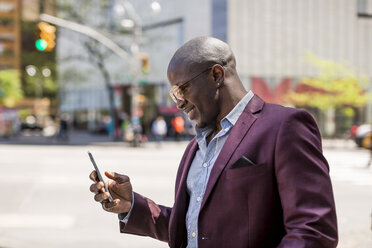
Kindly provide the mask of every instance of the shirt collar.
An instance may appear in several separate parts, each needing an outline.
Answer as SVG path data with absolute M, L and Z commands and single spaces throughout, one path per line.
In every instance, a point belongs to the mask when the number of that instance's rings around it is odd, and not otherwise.
M 249 91 L 238 103 L 230 112 L 228 115 L 221 120 L 221 126 L 223 127 L 222 125 L 225 119 L 231 123 L 232 125 L 236 125 L 235 124 L 242 113 L 247 105 L 254 95 L 252 91 Z

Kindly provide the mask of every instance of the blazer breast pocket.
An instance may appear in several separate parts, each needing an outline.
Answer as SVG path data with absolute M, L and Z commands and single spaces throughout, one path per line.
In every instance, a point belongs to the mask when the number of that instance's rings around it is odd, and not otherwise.
M 235 169 L 245 167 L 255 166 L 256 164 L 253 162 L 248 158 L 244 156 L 240 157 L 233 165 L 232 163 L 231 169 Z
M 265 173 L 267 170 L 267 163 L 256 164 L 249 159 L 244 156 L 240 158 L 228 169 L 225 172 L 226 179 L 236 179 L 242 177 L 251 177 L 258 176 Z

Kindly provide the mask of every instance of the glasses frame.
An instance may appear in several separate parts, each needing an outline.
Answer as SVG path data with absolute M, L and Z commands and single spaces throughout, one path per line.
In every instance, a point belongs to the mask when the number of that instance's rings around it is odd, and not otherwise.
M 184 99 L 184 95 L 183 91 L 185 88 L 189 83 L 197 78 L 204 73 L 212 69 L 215 65 L 214 65 L 210 67 L 209 67 L 198 74 L 187 81 L 180 85 L 173 85 L 169 91 L 169 93 L 173 101 L 176 103 L 179 101 L 183 101 Z

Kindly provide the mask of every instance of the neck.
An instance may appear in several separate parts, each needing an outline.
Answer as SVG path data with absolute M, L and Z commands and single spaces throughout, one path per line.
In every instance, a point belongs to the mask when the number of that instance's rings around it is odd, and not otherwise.
M 221 88 L 220 97 L 220 109 L 221 109 L 220 113 L 217 117 L 216 122 L 216 126 L 215 130 L 221 130 L 221 128 L 220 123 L 223 118 L 229 114 L 232 110 L 241 100 L 247 93 L 247 92 L 244 87 L 240 84 L 234 85 L 234 87 L 229 87 L 229 85 L 225 84 L 223 88 Z M 241 87 L 237 86 L 241 85 Z

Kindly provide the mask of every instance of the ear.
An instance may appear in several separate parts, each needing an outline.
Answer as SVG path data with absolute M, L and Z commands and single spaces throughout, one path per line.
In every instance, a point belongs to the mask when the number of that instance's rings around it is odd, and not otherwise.
M 213 66 L 212 71 L 213 69 L 213 77 L 217 88 L 218 88 L 222 87 L 224 83 L 225 71 L 223 67 L 221 65 L 217 64 L 218 65 Z

